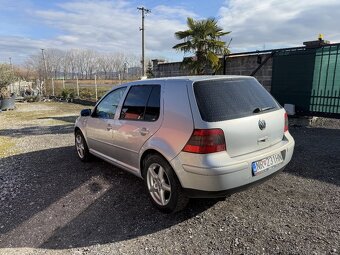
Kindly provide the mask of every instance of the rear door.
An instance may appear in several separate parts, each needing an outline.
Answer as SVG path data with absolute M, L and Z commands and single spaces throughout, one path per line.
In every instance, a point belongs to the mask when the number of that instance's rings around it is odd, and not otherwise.
M 161 85 L 136 85 L 130 87 L 129 91 L 122 106 L 121 112 L 114 129 L 114 141 L 116 149 L 115 150 L 116 153 L 115 158 L 123 163 L 138 169 L 139 167 L 139 152 L 144 143 L 159 129 L 161 124 L 163 115 L 161 109 Z
M 204 123 L 210 127 L 222 128 L 224 132 L 226 140 L 228 154 L 232 157 L 254 152 L 271 146 L 282 140 L 284 132 L 284 111 L 271 95 L 253 78 L 244 77 L 246 78 L 236 78 L 230 79 L 202 81 L 194 83 L 193 87 L 196 100 L 201 119 Z

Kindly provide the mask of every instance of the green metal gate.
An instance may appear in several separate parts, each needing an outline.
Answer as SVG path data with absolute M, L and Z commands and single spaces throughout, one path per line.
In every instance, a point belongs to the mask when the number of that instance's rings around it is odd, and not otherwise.
M 282 105 L 287 103 L 295 105 L 297 114 L 321 116 L 340 117 L 340 49 L 339 44 L 333 44 L 311 49 L 305 48 L 277 51 L 273 55 L 272 87 L 271 92 Z
M 311 112 L 332 113 L 336 114 L 340 114 L 340 58 L 338 62 L 339 53 L 339 44 L 337 45 L 326 46 L 316 50 L 314 73 L 310 105 L 309 111 Z

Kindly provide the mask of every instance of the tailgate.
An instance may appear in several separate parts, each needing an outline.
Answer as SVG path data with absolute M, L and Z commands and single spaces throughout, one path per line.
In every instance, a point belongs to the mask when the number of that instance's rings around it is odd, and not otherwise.
M 195 82 L 193 85 L 193 94 L 192 103 L 195 128 L 219 128 L 223 129 L 225 136 L 227 150 L 228 154 L 232 157 L 238 156 L 267 148 L 281 141 L 283 137 L 284 133 L 285 111 L 263 87 L 252 77 L 239 77 L 235 78 L 230 78 L 202 81 Z
M 220 122 L 220 126 L 223 129 L 225 136 L 228 154 L 233 157 L 257 151 L 267 148 L 279 142 L 283 139 L 284 131 L 284 110 L 280 109 L 275 111 L 251 116 L 247 117 Z M 265 123 L 265 127 L 263 129 L 263 123 Z

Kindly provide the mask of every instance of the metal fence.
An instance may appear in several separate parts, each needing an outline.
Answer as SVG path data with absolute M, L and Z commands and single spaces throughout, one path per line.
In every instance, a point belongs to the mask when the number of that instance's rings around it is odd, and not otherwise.
M 340 59 L 338 60 L 340 53 L 340 44 L 323 45 L 317 48 L 307 48 L 295 50 L 286 50 L 276 52 L 273 57 L 272 93 L 278 100 L 282 104 L 288 103 L 296 105 L 297 114 L 303 115 L 326 116 L 340 118 L 339 106 L 340 100 Z
M 340 91 L 320 90 L 321 91 L 315 90 L 313 88 L 311 96 L 310 111 L 313 115 L 322 115 L 324 116 L 340 114 Z

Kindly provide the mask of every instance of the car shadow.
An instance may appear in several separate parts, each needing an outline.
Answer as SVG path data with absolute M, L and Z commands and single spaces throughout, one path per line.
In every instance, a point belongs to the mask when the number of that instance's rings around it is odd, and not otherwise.
M 76 120 L 79 116 L 80 115 L 72 115 L 68 116 L 58 116 L 42 117 L 37 119 L 49 119 L 61 121 L 65 122 L 72 123 L 74 124 Z
M 295 140 L 295 147 L 293 157 L 291 161 L 285 169 L 284 171 L 294 175 L 326 182 L 340 186 L 340 129 L 314 128 L 300 128 L 291 128 L 290 131 Z
M 88 163 L 83 163 L 78 160 L 73 146 L 68 146 L 23 154 L 0 159 L 0 171 L 1 175 L 0 194 L 0 247 L 4 248 L 17 247 L 24 247 L 58 249 L 73 247 L 82 247 L 97 244 L 111 243 L 153 233 L 170 227 L 197 215 L 214 205 L 218 200 L 197 199 L 192 201 L 186 209 L 178 213 L 168 215 L 161 213 L 152 206 L 144 189 L 143 181 L 137 177 L 98 159 Z
M 72 133 L 74 130 L 74 125 L 72 124 L 64 124 L 66 125 L 45 126 L 35 126 L 16 129 L 1 129 L 0 132 L 0 136 L 4 136 L 16 138 L 19 138 L 27 136 L 47 135 L 48 134 L 65 134 Z

